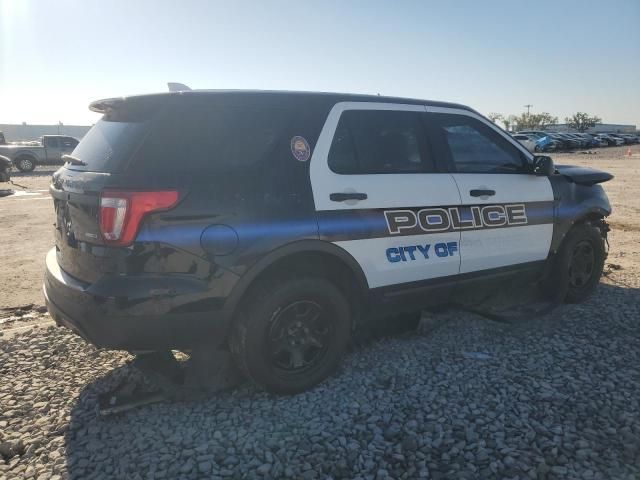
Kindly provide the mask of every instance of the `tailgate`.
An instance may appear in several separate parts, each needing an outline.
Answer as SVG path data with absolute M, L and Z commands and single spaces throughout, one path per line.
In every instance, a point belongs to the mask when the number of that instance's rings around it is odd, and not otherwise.
M 101 191 L 112 179 L 112 174 L 93 172 L 81 172 L 62 168 L 55 173 L 50 188 L 54 203 L 55 215 L 55 240 L 58 264 L 64 271 L 81 280 L 91 282 L 98 278 L 101 274 L 115 271 L 114 252 L 108 252 L 100 235 L 98 215 L 99 195 Z

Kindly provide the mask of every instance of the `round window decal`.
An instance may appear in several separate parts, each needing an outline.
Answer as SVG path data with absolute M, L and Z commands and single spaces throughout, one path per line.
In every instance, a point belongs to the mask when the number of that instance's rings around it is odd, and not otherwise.
M 309 145 L 307 141 L 304 137 L 298 136 L 294 136 L 291 140 L 291 151 L 295 159 L 302 162 L 306 162 L 310 158 L 311 150 Z

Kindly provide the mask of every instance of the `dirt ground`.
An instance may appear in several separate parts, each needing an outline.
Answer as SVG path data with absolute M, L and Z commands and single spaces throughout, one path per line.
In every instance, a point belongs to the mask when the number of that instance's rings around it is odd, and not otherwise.
M 35 172 L 23 174 L 14 171 L 13 181 L 27 189 L 0 183 L 0 189 L 11 188 L 17 191 L 15 195 L 0 197 L 0 243 L 3 247 L 0 251 L 0 308 L 15 307 L 28 304 L 43 305 L 41 283 L 45 253 L 53 246 L 52 225 L 54 221 L 53 206 L 47 191 L 51 174 L 57 167 L 40 167 Z M 632 157 L 626 156 L 628 147 L 617 147 L 594 150 L 594 154 L 576 153 L 560 153 L 552 155 L 557 164 L 572 164 L 594 167 L 611 173 L 616 177 L 604 185 L 613 207 L 613 213 L 609 219 L 612 229 L 610 236 L 610 254 L 607 262 L 611 271 L 605 282 L 615 282 L 615 272 L 618 267 L 640 273 L 640 180 L 640 146 L 632 146 Z

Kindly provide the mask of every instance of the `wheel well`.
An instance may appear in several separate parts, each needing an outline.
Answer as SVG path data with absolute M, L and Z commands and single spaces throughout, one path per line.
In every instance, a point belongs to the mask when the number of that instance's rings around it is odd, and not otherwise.
M 552 252 L 554 256 L 559 252 L 563 245 L 569 232 L 576 227 L 585 224 L 590 224 L 596 227 L 600 230 L 601 234 L 606 241 L 608 230 L 609 232 L 609 226 L 605 220 L 606 216 L 605 214 L 595 211 L 590 211 L 575 220 L 563 235 L 561 240 L 556 249 Z
M 575 221 L 571 228 L 581 224 L 589 224 L 596 227 L 600 230 L 602 235 L 606 238 L 607 232 L 609 231 L 609 227 L 605 219 L 606 217 L 605 215 L 599 212 L 591 211 L 593 212 L 589 212 Z
M 293 276 L 312 276 L 325 278 L 335 284 L 345 296 L 350 305 L 354 326 L 363 307 L 364 292 L 355 272 L 345 262 L 334 255 L 323 252 L 297 252 L 277 260 L 262 271 L 253 280 L 242 296 L 245 297 L 252 294 L 253 287 L 260 283 L 269 283 Z

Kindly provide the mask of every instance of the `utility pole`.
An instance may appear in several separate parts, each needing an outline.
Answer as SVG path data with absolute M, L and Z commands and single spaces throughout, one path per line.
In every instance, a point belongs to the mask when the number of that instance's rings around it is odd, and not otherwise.
M 529 116 L 530 112 L 530 108 L 534 105 L 530 104 L 524 105 L 525 108 L 527 108 L 527 116 Z

